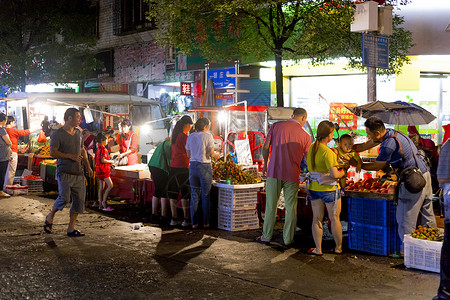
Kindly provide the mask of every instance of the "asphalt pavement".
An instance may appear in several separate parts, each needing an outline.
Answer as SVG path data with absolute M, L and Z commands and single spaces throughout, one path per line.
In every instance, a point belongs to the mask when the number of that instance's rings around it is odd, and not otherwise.
M 160 227 L 156 224 L 148 223 L 140 208 L 127 205 L 115 205 L 115 212 L 104 212 L 88 209 L 78 219 L 78 228 L 87 236 L 71 238 L 66 235 L 69 213 L 68 207 L 55 215 L 52 235 L 44 233 L 42 225 L 46 214 L 50 211 L 54 200 L 50 198 L 28 195 L 0 199 L 0 299 L 378 299 L 430 299 L 435 295 L 439 282 L 439 274 L 404 268 L 402 260 L 346 250 L 340 255 L 330 252 L 318 257 L 306 254 L 307 248 L 314 246 L 311 237 L 301 232 L 296 233 L 294 247 L 285 249 L 276 245 L 268 246 L 254 242 L 261 230 L 234 232 L 211 229 L 182 230 L 178 228 Z M 275 230 L 274 240 L 281 242 L 281 230 Z M 332 249 L 334 243 L 329 239 L 325 244 L 325 249 Z

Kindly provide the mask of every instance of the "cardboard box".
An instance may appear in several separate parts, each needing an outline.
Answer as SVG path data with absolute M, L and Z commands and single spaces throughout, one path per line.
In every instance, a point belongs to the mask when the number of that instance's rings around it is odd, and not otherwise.
M 434 272 L 439 273 L 440 271 L 440 262 L 441 250 L 443 242 L 441 241 L 433 241 L 425 240 L 414 238 L 410 235 L 404 235 L 404 263 L 407 268 L 412 268 Z

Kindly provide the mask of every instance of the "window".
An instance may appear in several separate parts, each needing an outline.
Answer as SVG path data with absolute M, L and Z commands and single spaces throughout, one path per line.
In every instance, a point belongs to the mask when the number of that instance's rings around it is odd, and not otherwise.
M 113 12 L 114 28 L 114 35 L 120 35 L 131 34 L 136 32 L 149 30 L 155 28 L 155 23 L 146 19 L 147 12 L 149 11 L 149 5 L 147 1 L 143 0 L 115 0 Z

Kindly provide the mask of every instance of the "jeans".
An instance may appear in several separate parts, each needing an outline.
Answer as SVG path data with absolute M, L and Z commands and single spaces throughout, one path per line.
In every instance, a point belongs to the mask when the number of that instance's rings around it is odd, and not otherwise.
M 190 211 L 191 221 L 193 225 L 198 225 L 198 220 L 197 211 L 199 202 L 201 199 L 202 203 L 203 225 L 209 225 L 210 217 L 210 193 L 212 182 L 212 168 L 210 163 L 203 163 L 194 161 L 190 162 L 189 173 L 189 179 L 191 190 L 191 194 Z

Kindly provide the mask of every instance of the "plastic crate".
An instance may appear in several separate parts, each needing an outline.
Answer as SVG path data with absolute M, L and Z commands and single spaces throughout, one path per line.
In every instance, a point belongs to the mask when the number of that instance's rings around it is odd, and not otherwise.
M 353 222 L 367 224 L 386 227 L 391 227 L 397 225 L 396 220 L 396 204 L 392 201 L 388 200 L 367 198 L 353 197 L 348 197 L 348 221 Z
M 218 228 L 229 231 L 238 231 L 255 229 L 259 229 L 259 220 L 257 214 L 257 209 L 235 210 L 229 210 L 226 208 L 218 207 Z
M 434 241 L 423 240 L 414 238 L 409 235 L 404 235 L 404 263 L 407 268 L 412 268 L 435 272 L 440 273 L 440 260 L 441 254 L 442 242 Z
M 28 186 L 28 193 L 39 193 L 44 191 L 43 186 L 43 180 L 41 179 L 32 180 L 22 179 L 22 185 L 27 186 Z
M 28 189 L 26 186 L 14 185 L 9 185 L 5 186 L 5 192 L 9 194 L 10 195 L 14 196 L 19 195 L 23 195 L 28 193 Z
M 235 185 L 221 184 L 215 184 L 218 188 L 218 204 L 220 207 L 227 208 L 232 210 L 255 209 L 257 204 L 257 200 L 258 198 L 257 194 L 260 189 L 264 184 Z
M 353 222 L 348 222 L 348 245 L 349 249 L 357 250 L 385 256 L 393 254 L 400 251 L 401 241 L 397 232 L 397 226 L 389 227 L 379 226 Z

